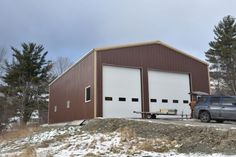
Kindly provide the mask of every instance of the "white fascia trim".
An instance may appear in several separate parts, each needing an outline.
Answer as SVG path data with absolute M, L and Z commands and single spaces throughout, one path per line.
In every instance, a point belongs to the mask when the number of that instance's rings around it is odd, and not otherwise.
M 60 75 L 53 81 L 49 84 L 49 86 L 51 85 L 61 77 L 72 68 L 81 61 L 85 58 L 91 53 L 95 51 L 101 51 L 113 49 L 129 47 L 138 46 L 154 44 L 159 44 L 169 48 L 180 54 L 184 55 L 195 60 L 208 66 L 209 64 L 206 62 L 199 59 L 198 58 L 184 52 L 169 45 L 161 41 L 157 40 L 158 41 L 153 41 L 137 43 L 133 43 L 124 45 L 109 46 L 107 47 L 97 48 L 93 49 L 84 55 L 76 62 L 72 65 L 64 72 Z
M 168 48 L 169 48 L 178 53 L 193 59 L 208 66 L 209 64 L 207 62 L 203 61 L 200 59 L 189 54 L 184 52 L 181 50 L 175 48 L 161 41 L 157 40 L 158 41 L 139 42 L 141 43 L 133 43 L 122 45 L 117 45 L 105 47 L 97 48 L 93 49 L 96 51 L 103 51 L 113 49 L 123 48 L 136 46 L 140 46 L 154 44 L 159 44 Z

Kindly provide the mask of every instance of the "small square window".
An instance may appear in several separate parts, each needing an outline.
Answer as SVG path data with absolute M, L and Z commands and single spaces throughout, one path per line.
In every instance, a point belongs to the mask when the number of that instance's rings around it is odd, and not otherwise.
M 179 103 L 179 101 L 177 100 L 173 100 L 173 103 Z
M 119 97 L 119 101 L 126 101 L 126 98 L 122 97 Z
M 87 102 L 91 101 L 91 87 L 89 86 L 85 88 L 85 102 Z
M 138 102 L 138 98 L 132 98 L 132 102 Z
M 168 103 L 168 99 L 162 99 L 162 103 Z
M 67 108 L 70 108 L 70 101 L 68 100 L 66 104 Z
M 112 101 L 112 97 L 105 97 L 105 100 L 108 101 Z
M 57 112 L 57 106 L 54 106 L 54 112 Z
M 183 103 L 188 104 L 190 102 L 187 100 L 183 100 Z
M 150 102 L 157 102 L 157 99 L 150 99 Z

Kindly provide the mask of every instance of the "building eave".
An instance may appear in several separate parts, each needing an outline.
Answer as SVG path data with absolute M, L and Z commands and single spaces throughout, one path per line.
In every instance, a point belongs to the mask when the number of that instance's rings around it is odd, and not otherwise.
M 96 51 L 104 51 L 113 49 L 126 48 L 130 47 L 141 46 L 157 44 L 161 45 L 170 49 L 171 49 L 177 53 L 178 53 L 187 57 L 194 59 L 196 61 L 208 66 L 209 64 L 206 62 L 199 59 L 198 58 L 188 54 L 165 43 L 158 40 L 156 41 L 152 41 L 136 43 L 126 44 L 122 45 L 106 46 L 108 47 L 95 48 L 89 51 L 89 52 L 84 55 L 77 61 L 72 65 L 65 71 L 61 74 L 54 80 L 48 85 L 50 86 L 54 83 L 64 75 L 71 69 L 76 65 L 86 58 L 87 56 Z
M 122 45 L 118 45 L 110 46 L 106 47 L 96 48 L 93 50 L 100 51 L 104 51 L 114 49 L 125 48 L 138 46 L 142 46 L 149 45 L 158 44 L 173 50 L 178 53 L 193 59 L 208 66 L 208 63 L 199 59 L 198 58 L 188 54 L 189 53 L 186 53 L 169 45 L 161 41 L 158 40 L 156 41 L 142 42 L 138 43 L 134 43 Z
M 51 86 L 53 84 L 64 75 L 69 71 L 75 66 L 85 59 L 88 55 L 92 54 L 95 50 L 93 49 L 91 50 L 87 53 L 85 54 L 78 60 L 73 64 L 65 71 L 61 74 L 48 85 Z

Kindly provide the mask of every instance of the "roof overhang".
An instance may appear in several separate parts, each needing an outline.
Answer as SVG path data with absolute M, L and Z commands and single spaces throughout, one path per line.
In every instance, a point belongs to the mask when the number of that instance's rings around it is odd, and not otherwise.
M 158 44 L 173 50 L 174 51 L 180 54 L 184 55 L 197 61 L 206 65 L 208 65 L 208 63 L 199 59 L 200 58 L 195 57 L 184 52 L 169 45 L 161 41 L 158 40 L 156 41 L 143 42 L 139 43 L 134 43 L 122 45 L 118 45 L 110 46 L 106 47 L 96 48 L 93 50 L 100 51 L 104 51 L 114 49 L 125 48 L 138 46 L 142 46 L 149 45 Z
M 181 54 L 185 56 L 193 59 L 199 62 L 208 66 L 208 63 L 199 59 L 198 58 L 188 54 L 169 45 L 165 43 L 158 40 L 159 41 L 152 41 L 146 42 L 134 43 L 122 45 L 118 45 L 105 47 L 97 48 L 91 50 L 83 56 L 77 61 L 72 65 L 64 72 L 58 76 L 55 80 L 54 80 L 48 85 L 50 86 L 65 74 L 76 65 L 82 61 L 84 59 L 90 54 L 96 51 L 104 51 L 113 49 L 126 48 L 130 47 L 141 46 L 157 44 L 161 45 L 170 49 L 171 49 L 177 53 Z
M 50 87 L 53 83 L 54 83 L 65 74 L 70 70 L 76 65 L 82 61 L 89 55 L 94 52 L 94 49 L 91 50 L 87 53 L 86 53 L 78 60 L 73 64 L 66 70 L 62 73 L 49 84 Z

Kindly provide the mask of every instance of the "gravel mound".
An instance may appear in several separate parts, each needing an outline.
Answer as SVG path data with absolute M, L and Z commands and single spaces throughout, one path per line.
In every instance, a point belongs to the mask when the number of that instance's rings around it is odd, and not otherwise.
M 154 139 L 162 139 L 172 141 L 176 141 L 181 146 L 176 149 L 180 153 L 208 153 L 206 154 L 219 153 L 227 154 L 229 155 L 236 154 L 236 130 L 234 129 L 223 130 L 221 129 L 208 127 L 198 126 L 189 126 L 169 124 L 154 123 L 150 121 L 137 120 L 117 119 L 97 119 L 91 120 L 80 130 L 87 131 L 93 133 L 108 133 L 117 131 L 118 132 L 124 128 L 130 128 L 134 132 L 135 136 L 143 138 Z

